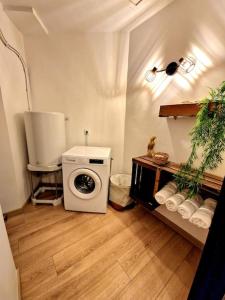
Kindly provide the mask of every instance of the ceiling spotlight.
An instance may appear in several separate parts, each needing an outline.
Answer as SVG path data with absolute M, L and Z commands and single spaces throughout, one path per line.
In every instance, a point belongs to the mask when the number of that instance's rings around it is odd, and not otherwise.
M 152 70 L 148 70 L 145 75 L 145 79 L 149 82 L 152 82 L 156 77 L 157 73 L 165 71 L 168 76 L 172 76 L 173 75 L 177 72 L 178 68 L 182 68 L 181 69 L 184 73 L 188 73 L 192 71 L 194 69 L 196 62 L 195 58 L 191 57 L 184 57 L 186 58 L 181 57 L 178 63 L 176 62 L 172 62 L 168 64 L 166 68 L 158 70 L 155 66 Z

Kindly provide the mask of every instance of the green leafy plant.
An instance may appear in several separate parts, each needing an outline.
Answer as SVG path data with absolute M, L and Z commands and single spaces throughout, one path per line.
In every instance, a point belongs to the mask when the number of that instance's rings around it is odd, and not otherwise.
M 212 170 L 218 167 L 218 165 L 223 161 L 222 155 L 225 150 L 225 80 L 218 88 L 210 90 L 209 96 L 204 99 L 199 103 L 201 107 L 197 115 L 195 125 L 190 134 L 191 136 L 191 142 L 192 148 L 191 153 L 186 163 L 181 165 L 180 170 L 174 176 L 179 190 L 182 190 L 186 188 L 189 190 L 189 197 L 192 197 L 198 193 L 203 177 L 204 172 L 208 170 Z M 197 168 L 192 167 L 197 159 L 200 159 L 200 166 Z M 200 158 L 199 156 L 199 149 L 202 149 Z

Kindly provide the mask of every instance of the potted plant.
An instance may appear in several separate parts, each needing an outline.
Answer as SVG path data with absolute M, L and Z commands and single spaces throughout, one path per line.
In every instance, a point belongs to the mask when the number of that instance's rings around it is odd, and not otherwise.
M 208 97 L 204 98 L 200 103 L 200 109 L 197 115 L 195 125 L 190 134 L 191 136 L 191 142 L 192 148 L 191 153 L 186 163 L 181 165 L 181 167 L 177 174 L 173 175 L 178 186 L 178 190 L 182 190 L 186 188 L 189 190 L 189 197 L 192 197 L 198 193 L 203 177 L 204 172 L 210 170 L 216 169 L 223 160 L 222 155 L 225 150 L 225 81 L 217 88 L 211 89 Z M 200 165 L 198 168 L 194 168 L 194 162 L 200 158 Z M 201 154 L 198 153 L 201 148 Z

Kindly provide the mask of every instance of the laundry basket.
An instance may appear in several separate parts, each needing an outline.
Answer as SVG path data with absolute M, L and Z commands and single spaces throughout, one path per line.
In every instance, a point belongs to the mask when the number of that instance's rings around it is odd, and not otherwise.
M 130 189 L 131 183 L 131 175 L 125 174 L 115 174 L 110 177 L 110 188 L 109 199 L 111 202 L 112 206 L 116 208 L 117 209 L 122 210 L 127 206 L 133 202 L 133 201 L 129 196 Z

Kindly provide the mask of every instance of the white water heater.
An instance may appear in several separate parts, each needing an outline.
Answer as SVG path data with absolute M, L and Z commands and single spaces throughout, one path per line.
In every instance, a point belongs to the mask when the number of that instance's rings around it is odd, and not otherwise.
M 43 167 L 56 166 L 61 164 L 61 157 L 62 153 L 66 150 L 65 131 L 65 118 L 63 113 L 53 112 L 25 112 L 24 115 L 26 136 L 27 142 L 28 151 L 29 159 L 29 164 L 34 166 Z

